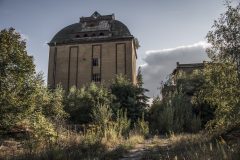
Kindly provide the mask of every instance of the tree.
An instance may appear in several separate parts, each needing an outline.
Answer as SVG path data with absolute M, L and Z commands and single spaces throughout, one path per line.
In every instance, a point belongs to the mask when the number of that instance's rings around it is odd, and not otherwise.
M 127 110 L 127 116 L 133 121 L 131 122 L 136 122 L 142 115 L 145 111 L 147 107 L 147 103 L 148 97 L 143 94 L 146 92 L 146 89 L 142 88 L 142 85 L 143 83 L 141 79 L 141 75 L 139 73 L 138 79 L 139 77 L 139 84 L 135 85 L 131 82 L 125 77 L 121 75 L 118 75 L 115 80 L 112 84 L 110 88 L 111 88 L 111 92 L 116 98 L 113 102 L 113 108 L 112 108 L 115 115 L 116 115 L 117 110 L 121 109 L 123 110 Z
M 214 114 L 215 118 L 208 123 L 208 127 L 212 129 L 217 128 L 227 128 L 236 125 L 240 125 L 240 95 L 238 73 L 237 75 L 236 65 L 229 63 L 210 63 L 205 65 L 204 72 L 204 76 L 205 82 L 202 87 L 199 93 L 198 97 L 199 101 L 206 102 L 212 106 L 215 110 Z
M 207 40 L 209 41 L 207 42 L 211 44 L 211 47 L 207 49 L 207 52 L 210 58 L 215 61 L 220 62 L 233 62 L 237 65 L 238 77 L 240 80 L 240 3 L 235 7 L 231 6 L 229 1 L 226 1 L 226 6 L 227 10 L 225 13 L 221 14 L 219 19 L 214 21 L 214 25 L 212 26 L 213 30 L 209 31 L 207 35 Z
M 131 120 L 136 121 L 141 114 L 138 112 L 136 104 L 136 89 L 134 85 L 125 77 L 121 75 L 118 75 L 115 80 L 110 87 L 111 89 L 111 93 L 116 97 L 113 101 L 113 105 L 112 107 L 114 115 L 116 115 L 117 111 L 120 110 L 127 110 L 127 115 Z
M 33 98 L 32 100 L 32 93 L 35 89 L 33 85 L 35 77 L 35 66 L 33 63 L 33 57 L 28 55 L 26 49 L 26 41 L 22 40 L 20 34 L 16 32 L 13 28 L 5 29 L 0 32 L 0 107 L 0 128 L 8 128 L 16 124 L 20 120 L 26 117 L 31 110 Z
M 148 92 L 150 90 L 143 88 L 143 79 L 141 69 L 141 67 L 138 68 L 137 78 L 137 82 L 136 93 L 137 91 L 136 95 L 136 99 L 137 105 L 140 110 L 143 110 L 140 112 L 145 112 L 146 114 L 146 110 L 148 107 L 148 103 L 147 105 L 149 98 L 149 97 L 145 95 L 147 91 Z

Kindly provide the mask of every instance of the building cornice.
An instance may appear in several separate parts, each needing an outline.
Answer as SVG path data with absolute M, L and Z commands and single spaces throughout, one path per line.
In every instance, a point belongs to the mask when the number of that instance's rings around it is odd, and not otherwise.
M 100 38 L 85 38 L 69 40 L 61 42 L 56 43 L 52 42 L 49 42 L 48 45 L 51 46 L 69 45 L 78 44 L 96 43 L 109 42 L 125 41 L 126 40 L 133 40 L 134 38 L 133 36 L 130 36 L 126 37 L 116 37 Z

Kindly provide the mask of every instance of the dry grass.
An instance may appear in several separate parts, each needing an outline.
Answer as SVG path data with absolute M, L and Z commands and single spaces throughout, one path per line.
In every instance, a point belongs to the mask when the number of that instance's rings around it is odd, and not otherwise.
M 58 137 L 53 143 L 47 140 L 41 140 L 37 141 L 32 139 L 26 140 L 17 141 L 13 139 L 11 141 L 12 146 L 9 141 L 5 140 L 0 148 L 0 159 L 28 160 L 33 159 L 39 160 L 46 159 L 80 159 L 84 158 L 91 159 L 110 159 L 114 158 L 115 159 L 121 157 L 128 149 L 133 148 L 136 144 L 144 141 L 144 137 L 140 135 L 136 134 L 132 134 L 127 138 L 117 135 L 117 133 L 113 131 L 106 132 L 106 136 L 101 138 L 101 133 L 95 130 L 88 130 L 83 133 L 78 133 L 67 130 L 63 130 L 59 132 Z M 12 145 L 16 143 L 18 145 Z
M 203 133 L 196 134 L 171 134 L 168 136 L 160 137 L 154 137 L 153 142 L 154 146 L 150 148 L 148 152 L 143 155 L 142 159 L 149 159 L 153 160 L 158 159 L 170 159 L 179 160 L 186 159 L 193 160 L 191 159 L 202 160 L 208 159 L 213 160 L 236 160 L 240 159 L 240 142 L 235 138 L 235 143 L 229 143 L 222 138 L 214 139 L 207 134 Z
M 128 138 L 118 136 L 112 131 L 107 132 L 105 137 L 101 138 L 99 137 L 99 133 L 91 130 L 81 133 L 71 132 L 67 130 L 63 130 L 59 135 L 56 141 L 52 143 L 45 141 L 33 141 L 29 140 L 27 141 L 5 140 L 0 148 L 0 159 L 30 160 L 34 159 L 39 160 L 51 159 L 55 160 L 62 159 L 70 160 L 79 159 L 118 159 L 124 155 L 130 150 L 134 148 L 139 148 L 136 146 L 147 146 L 147 151 L 142 155 L 142 159 L 149 159 L 153 160 L 166 159 L 172 159 L 176 160 L 187 159 L 200 159 L 223 160 L 240 159 L 240 140 L 235 138 L 231 143 L 223 138 L 214 139 L 210 136 L 204 133 L 192 134 L 172 134 L 164 136 L 154 136 L 153 138 L 146 140 L 142 135 L 131 133 Z

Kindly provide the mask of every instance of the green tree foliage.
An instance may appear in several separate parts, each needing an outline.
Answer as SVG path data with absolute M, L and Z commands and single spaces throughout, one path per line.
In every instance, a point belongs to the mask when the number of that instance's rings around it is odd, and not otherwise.
M 237 6 L 233 7 L 229 1 L 226 1 L 226 7 L 227 11 L 219 16 L 221 17 L 216 21 L 214 21 L 213 29 L 207 34 L 207 39 L 211 46 L 207 50 L 208 56 L 213 60 L 210 64 L 209 62 L 204 69 L 204 76 L 205 82 L 199 93 L 198 97 L 198 101 L 206 102 L 212 106 L 215 110 L 214 114 L 215 118 L 208 123 L 208 127 L 212 129 L 216 128 L 217 129 L 228 128 L 232 126 L 240 124 L 239 116 L 240 96 L 239 88 L 240 72 L 240 2 Z
M 110 106 L 113 97 L 107 88 L 106 88 L 101 85 L 98 86 L 94 83 L 92 83 L 88 86 L 86 86 L 79 89 L 76 89 L 76 87 L 72 87 L 67 95 L 65 99 L 65 109 L 70 115 L 70 120 L 75 123 L 80 123 L 80 124 L 92 122 L 92 120 L 91 116 L 93 107 L 104 105 Z
M 192 71 L 194 72 L 188 73 L 179 71 L 175 76 L 176 85 L 175 86 L 178 90 L 182 90 L 182 93 L 184 93 L 186 97 L 186 99 L 191 105 L 193 109 L 193 113 L 194 111 L 200 118 L 202 123 L 202 127 L 204 127 L 206 123 L 214 118 L 214 108 L 210 107 L 210 103 L 209 105 L 206 101 L 197 101 L 196 98 L 205 81 L 203 74 L 204 71 L 201 69 L 196 69 Z M 205 64 L 204 62 L 204 66 L 205 68 Z
M 27 54 L 26 48 L 26 44 L 21 38 L 20 34 L 16 32 L 13 28 L 5 29 L 0 32 L 0 102 L 0 131 L 8 132 L 18 128 L 21 130 L 29 131 L 33 137 L 40 139 L 46 138 L 49 139 L 56 137 L 54 125 L 52 124 L 52 120 L 60 119 L 64 119 L 67 115 L 63 109 L 62 98 L 62 91 L 59 87 L 56 91 L 49 91 L 45 85 L 41 74 L 35 74 L 35 66 L 33 63 L 33 58 Z
M 215 119 L 214 119 L 208 123 L 208 127 L 215 128 L 227 128 L 235 125 L 240 124 L 240 98 L 239 81 L 237 72 L 235 64 L 229 63 L 210 63 L 205 66 L 204 73 L 205 82 L 202 88 L 199 93 L 199 101 L 203 101 L 209 103 L 215 110 Z
M 214 21 L 213 30 L 209 31 L 208 35 L 207 33 L 207 38 L 208 42 L 212 45 L 208 50 L 207 48 L 207 52 L 210 58 L 215 61 L 222 62 L 233 62 L 237 65 L 238 75 L 240 79 L 240 3 L 235 7 L 231 6 L 230 2 L 226 0 L 226 5 L 227 11 L 221 15 L 219 19 Z
M 144 113 L 148 112 L 145 110 L 148 109 L 148 103 L 147 105 L 149 98 L 150 97 L 146 96 L 146 92 L 147 92 L 150 90 L 143 88 L 143 78 L 141 70 L 141 67 L 138 68 L 137 79 L 136 94 L 136 99 L 137 105 L 140 110 L 140 112 L 144 112 Z
M 148 105 L 146 104 L 147 98 L 148 97 L 144 96 L 144 93 L 146 90 L 142 88 L 141 84 L 142 82 L 139 83 L 140 86 L 132 84 L 132 83 L 123 76 L 119 75 L 120 76 L 117 76 L 115 80 L 112 84 L 110 88 L 111 88 L 111 93 L 116 97 L 113 102 L 113 111 L 116 116 L 117 110 L 127 110 L 128 119 L 129 118 L 133 121 L 131 122 L 136 122 L 142 115 L 142 113 L 144 113 Z
M 57 88 L 51 91 L 47 90 L 48 103 L 44 106 L 43 111 L 44 115 L 45 115 L 52 120 L 56 122 L 60 122 L 64 120 L 68 117 L 68 114 L 65 112 L 64 107 L 64 92 L 61 86 L 57 86 Z
M 35 66 L 33 63 L 33 58 L 27 54 L 25 41 L 22 40 L 20 34 L 16 32 L 13 28 L 5 29 L 0 32 L 0 107 L 0 128 L 8 128 L 15 125 L 20 120 L 26 118 L 31 110 L 32 97 L 32 93 L 35 89 L 34 86 L 34 82 Z
M 203 74 L 201 70 L 196 69 L 191 72 L 184 72 L 180 71 L 169 77 L 169 80 L 163 85 L 162 90 L 163 94 L 163 98 L 161 101 L 158 97 L 154 100 L 150 110 L 150 123 L 151 129 L 154 133 L 157 129 L 158 132 L 164 133 L 173 131 L 174 132 L 195 132 L 201 129 L 208 120 L 212 119 L 212 115 L 207 113 L 209 112 L 204 109 L 210 107 L 203 103 L 193 103 L 193 100 L 203 84 L 204 83 Z
M 41 113 L 43 112 L 35 112 L 31 114 L 30 114 L 28 119 L 27 120 L 27 125 L 30 129 L 33 134 L 30 135 L 34 137 L 30 137 L 36 139 L 39 141 L 43 140 L 54 141 L 57 136 L 54 125 L 51 122 L 46 116 Z

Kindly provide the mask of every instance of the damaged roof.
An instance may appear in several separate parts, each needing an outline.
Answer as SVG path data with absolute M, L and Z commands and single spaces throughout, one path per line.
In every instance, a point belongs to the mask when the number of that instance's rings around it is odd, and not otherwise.
M 105 40 L 110 40 L 128 38 L 133 38 L 133 37 L 130 32 L 126 25 L 125 25 L 121 22 L 117 20 L 115 20 L 115 18 L 114 14 L 110 15 L 101 15 L 97 12 L 95 12 L 89 17 L 81 17 L 79 23 L 76 23 L 68 26 L 59 31 L 52 39 L 48 44 L 51 45 L 61 44 L 72 43 L 77 43 L 94 41 Z

